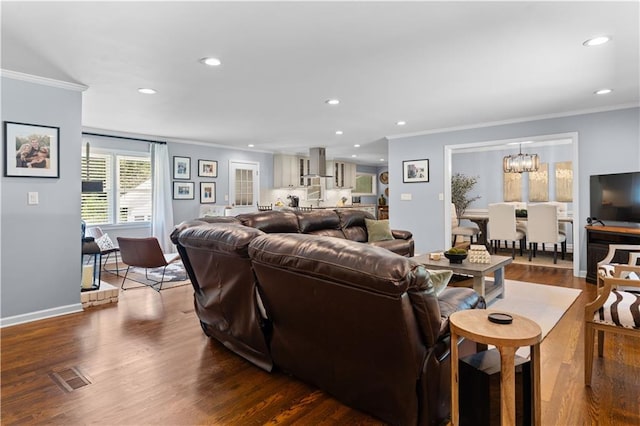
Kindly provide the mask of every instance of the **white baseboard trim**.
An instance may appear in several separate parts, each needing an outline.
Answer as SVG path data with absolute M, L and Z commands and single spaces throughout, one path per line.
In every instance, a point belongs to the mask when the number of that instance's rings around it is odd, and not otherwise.
M 21 324 L 44 319 L 73 313 L 82 312 L 83 308 L 81 303 L 68 305 L 22 314 L 4 318 L 0 318 L 0 328 Z

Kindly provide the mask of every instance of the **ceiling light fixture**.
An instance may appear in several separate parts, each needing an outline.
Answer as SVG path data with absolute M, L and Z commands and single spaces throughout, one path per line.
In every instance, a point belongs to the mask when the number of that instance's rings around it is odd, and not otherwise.
M 407 125 L 406 124 L 406 122 L 404 121 L 398 121 L 397 120 L 396 125 L 401 126 Z
M 598 95 L 602 95 L 609 94 L 613 91 L 612 89 L 604 88 L 605 89 L 601 89 L 594 92 L 594 94 Z
M 503 171 L 506 173 L 519 173 L 537 171 L 539 168 L 539 156 L 536 154 L 522 154 L 521 145 L 520 143 L 520 150 L 519 154 L 515 155 L 508 155 L 503 158 Z
M 378 160 L 382 162 L 386 160 L 384 158 L 380 158 L 380 159 Z
M 324 102 L 330 105 L 337 105 L 341 102 L 337 99 L 329 99 Z
M 146 94 L 156 94 L 157 92 L 157 91 L 151 88 L 139 88 L 138 91 L 139 93 Z
M 200 62 L 205 65 L 214 67 L 215 66 L 219 66 L 222 64 L 221 63 L 220 59 L 213 57 L 205 57 L 200 59 Z
M 256 145 L 253 144 L 248 144 L 248 147 L 252 148 Z
M 355 158 L 358 156 L 356 154 L 352 154 L 351 157 Z
M 343 131 L 339 130 L 338 130 L 334 133 L 337 135 L 343 135 Z
M 358 144 L 354 144 L 355 149 L 356 148 L 358 148 L 362 145 Z
M 606 43 L 610 41 L 612 37 L 606 36 L 600 36 L 590 39 L 586 40 L 583 44 L 584 46 L 589 47 L 601 45 Z

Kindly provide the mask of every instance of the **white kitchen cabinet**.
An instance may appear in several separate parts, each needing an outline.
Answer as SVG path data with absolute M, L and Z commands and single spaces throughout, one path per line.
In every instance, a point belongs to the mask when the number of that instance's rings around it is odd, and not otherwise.
M 332 178 L 327 178 L 327 189 L 334 189 L 351 188 L 355 187 L 356 165 L 353 163 L 338 161 L 327 161 L 327 172 L 331 174 Z
M 274 188 L 294 188 L 300 186 L 299 177 L 299 168 L 298 157 L 295 156 L 278 154 L 274 156 Z

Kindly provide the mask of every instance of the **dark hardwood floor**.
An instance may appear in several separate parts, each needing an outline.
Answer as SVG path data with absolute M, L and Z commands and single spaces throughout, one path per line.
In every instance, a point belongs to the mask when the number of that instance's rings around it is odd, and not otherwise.
M 345 406 L 324 393 L 280 372 L 267 373 L 248 363 L 202 333 L 194 312 L 191 286 L 185 286 L 156 292 L 147 288 L 122 291 L 118 305 L 95 308 L 79 313 L 1 329 L 1 421 L 2 425 L 25 424 L 189 425 L 194 424 L 244 425 L 273 424 L 381 424 L 377 420 Z M 640 425 L 640 340 L 622 336 L 608 337 L 605 346 L 605 358 L 595 360 L 592 388 L 583 385 L 583 332 L 582 319 L 584 303 L 594 297 L 594 288 L 582 279 L 572 277 L 571 271 L 509 264 L 506 278 L 576 288 L 585 290 L 541 345 L 543 425 Z M 64 379 L 76 374 L 82 376 L 68 381 L 75 390 L 68 392 L 55 382 L 57 377 Z M 103 274 L 104 279 L 115 284 L 119 282 L 116 277 Z

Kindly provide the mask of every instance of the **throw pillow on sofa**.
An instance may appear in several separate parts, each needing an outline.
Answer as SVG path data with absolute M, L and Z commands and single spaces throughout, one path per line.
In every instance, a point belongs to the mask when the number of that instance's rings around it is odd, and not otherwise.
M 447 286 L 453 274 L 452 270 L 431 270 L 427 269 L 428 273 L 429 271 L 430 279 L 433 282 L 434 292 L 437 297 Z
M 367 230 L 368 238 L 368 242 L 382 241 L 389 240 L 393 240 L 394 238 L 390 229 L 389 220 L 376 220 L 365 218 L 365 222 Z

